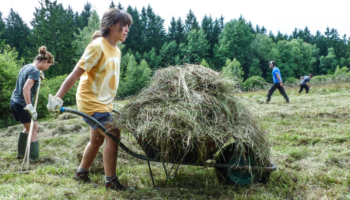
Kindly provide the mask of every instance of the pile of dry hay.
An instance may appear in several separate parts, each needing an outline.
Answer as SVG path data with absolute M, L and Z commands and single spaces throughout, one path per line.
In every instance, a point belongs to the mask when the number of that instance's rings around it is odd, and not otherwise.
M 223 78 L 220 73 L 199 65 L 187 65 L 180 67 L 170 67 L 156 71 L 152 78 L 150 85 L 144 89 L 130 100 L 121 111 L 122 114 L 116 117 L 115 122 L 121 129 L 128 130 L 134 135 L 149 157 L 159 157 L 164 160 L 178 160 L 185 157 L 185 161 L 203 162 L 207 159 L 212 159 L 215 152 L 221 152 L 228 143 L 234 143 L 235 156 L 239 159 L 249 151 L 250 159 L 260 166 L 269 166 L 270 147 L 265 133 L 260 127 L 247 107 L 234 95 L 237 85 L 233 81 Z

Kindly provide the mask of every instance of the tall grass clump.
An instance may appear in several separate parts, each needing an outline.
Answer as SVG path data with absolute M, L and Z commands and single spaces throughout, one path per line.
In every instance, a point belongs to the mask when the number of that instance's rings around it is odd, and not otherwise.
M 123 130 L 128 130 L 133 134 L 148 156 L 155 156 L 165 160 L 179 161 L 184 158 L 188 161 L 202 163 L 209 159 L 213 159 L 215 153 L 224 152 L 224 146 L 234 147 L 234 155 L 238 160 L 243 157 L 255 165 L 264 166 L 269 165 L 270 147 L 266 134 L 259 125 L 250 111 L 235 94 L 237 86 L 235 82 L 208 68 L 198 65 L 186 65 L 184 66 L 173 66 L 156 71 L 151 80 L 150 84 L 128 102 L 115 119 L 117 125 Z M 245 156 L 249 154 L 249 159 Z

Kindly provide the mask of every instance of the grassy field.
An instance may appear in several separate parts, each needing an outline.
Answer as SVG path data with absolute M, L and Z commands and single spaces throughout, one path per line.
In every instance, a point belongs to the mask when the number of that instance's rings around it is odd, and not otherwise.
M 78 184 L 71 179 L 79 164 L 84 148 L 89 140 L 88 127 L 81 118 L 68 114 L 61 115 L 58 120 L 52 119 L 44 119 L 39 122 L 40 160 L 30 165 L 30 174 L 19 174 L 22 160 L 15 159 L 17 151 L 17 140 L 18 134 L 22 129 L 21 125 L 0 129 L 0 199 L 29 199 L 33 198 L 42 199 L 189 199 L 350 199 L 350 88 L 350 84 L 336 84 L 316 88 L 307 95 L 303 94 L 297 96 L 298 89 L 286 89 L 290 99 L 290 104 L 286 104 L 282 96 L 276 91 L 269 104 L 259 103 L 266 98 L 267 91 L 239 94 L 240 98 L 253 110 L 258 120 L 266 131 L 272 144 L 272 161 L 277 164 L 278 170 L 272 173 L 270 181 L 265 185 L 257 183 L 238 189 L 231 186 L 219 185 L 213 168 L 186 166 L 181 166 L 176 177 L 172 179 L 163 187 L 165 177 L 162 166 L 156 163 L 152 164 L 156 185 L 163 189 L 154 190 L 149 174 L 147 163 L 132 157 L 121 150 L 119 154 L 117 172 L 122 183 L 138 190 L 134 193 L 107 191 L 103 187 L 104 176 L 101 153 L 99 153 L 91 169 L 91 177 L 98 186 Z M 143 153 L 131 135 L 122 135 L 122 141 L 129 147 L 139 153 Z M 127 101 L 117 102 L 119 107 Z

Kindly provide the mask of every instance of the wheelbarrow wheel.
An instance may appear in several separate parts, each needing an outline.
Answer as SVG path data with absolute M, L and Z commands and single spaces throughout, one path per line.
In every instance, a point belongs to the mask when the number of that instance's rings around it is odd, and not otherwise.
M 239 186 L 247 185 L 251 183 L 256 180 L 259 175 L 258 173 L 251 173 L 246 170 L 230 169 L 230 170 L 226 168 L 215 168 L 216 172 L 216 175 L 220 184 Z M 234 164 L 238 162 L 234 159 L 234 144 L 232 144 L 225 149 L 222 154 L 217 161 L 219 163 L 225 163 Z M 239 165 L 244 165 L 244 160 L 242 157 L 239 161 Z M 261 177 L 261 181 L 266 180 Z

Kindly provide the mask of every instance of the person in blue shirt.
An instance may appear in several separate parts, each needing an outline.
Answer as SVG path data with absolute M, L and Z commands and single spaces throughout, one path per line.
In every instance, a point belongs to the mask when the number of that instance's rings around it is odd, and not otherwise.
M 272 70 L 273 82 L 274 82 L 272 86 L 268 92 L 266 103 L 270 103 L 269 102 L 271 99 L 271 97 L 275 90 L 278 89 L 281 95 L 285 98 L 287 104 L 288 102 L 289 104 L 289 99 L 284 89 L 283 85 L 282 78 L 279 68 L 276 67 L 276 65 L 275 61 L 270 61 L 269 64 L 269 66 Z
M 301 79 L 300 85 L 300 89 L 298 93 L 298 97 L 303 90 L 305 87 L 306 93 L 307 95 L 309 91 L 309 89 L 313 89 L 312 88 L 310 85 L 310 80 L 313 76 L 313 74 L 309 74 L 309 76 L 302 76 Z

